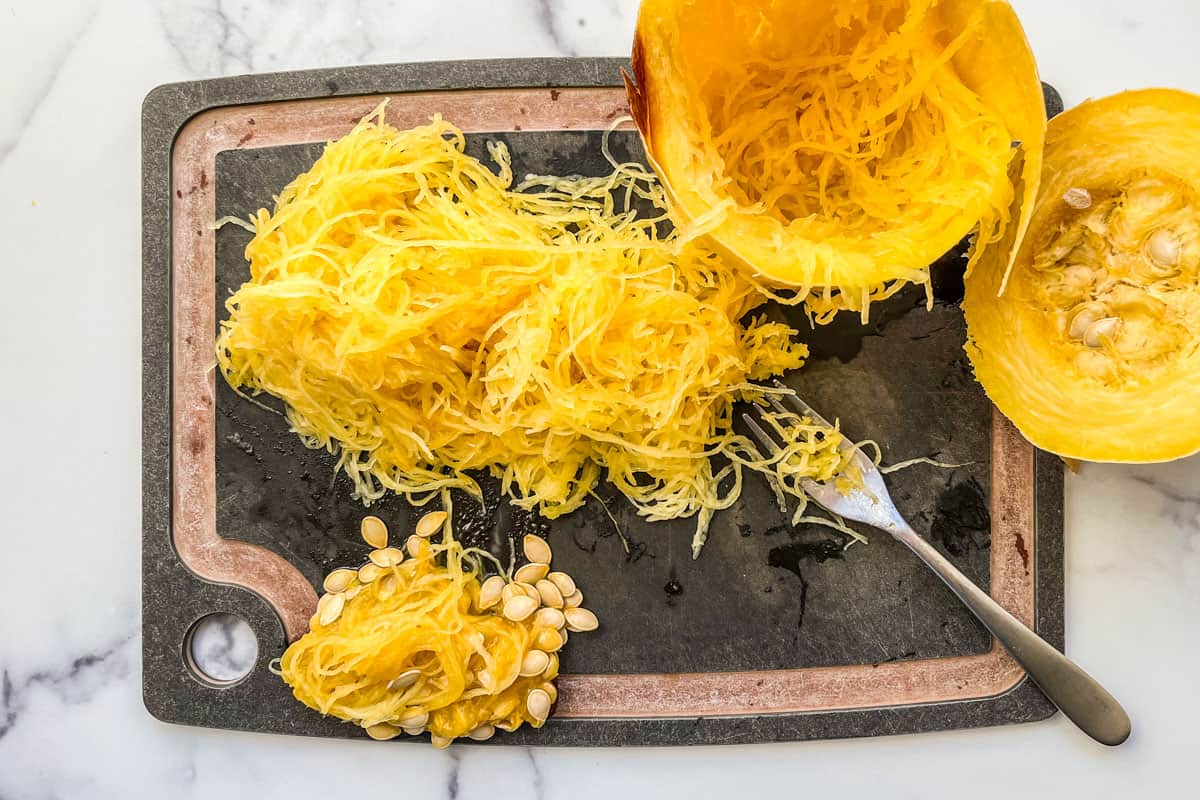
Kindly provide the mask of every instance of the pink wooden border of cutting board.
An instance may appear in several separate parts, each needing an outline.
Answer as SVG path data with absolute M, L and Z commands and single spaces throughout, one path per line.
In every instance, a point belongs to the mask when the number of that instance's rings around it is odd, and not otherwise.
M 215 159 L 220 151 L 325 141 L 339 137 L 379 104 L 381 96 L 359 96 L 222 107 L 198 114 L 181 129 L 172 152 L 172 280 L 173 484 L 172 541 L 182 561 L 202 579 L 245 587 L 265 598 L 278 614 L 290 642 L 304 633 L 318 600 L 312 586 L 292 564 L 265 548 L 220 536 L 216 529 L 214 334 L 217 312 L 213 290 L 215 278 Z M 556 716 L 579 718 L 658 718 L 816 712 L 981 699 L 1009 691 L 1023 679 L 1024 671 L 994 641 L 989 651 L 980 655 L 862 665 L 717 673 L 560 675 Z M 438 112 L 468 132 L 531 130 L 602 129 L 627 113 L 624 91 L 614 88 L 478 90 L 390 95 L 386 121 L 403 128 L 422 124 Z M 1034 555 L 1034 450 L 1002 416 L 992 413 L 991 518 L 991 594 L 1030 627 L 1035 610 Z

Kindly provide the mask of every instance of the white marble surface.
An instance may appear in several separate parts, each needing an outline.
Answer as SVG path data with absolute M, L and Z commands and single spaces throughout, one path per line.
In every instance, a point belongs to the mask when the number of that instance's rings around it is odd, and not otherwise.
M 1121 697 L 1134 718 L 1135 734 L 1120 750 L 1106 750 L 1084 739 L 1061 717 L 1039 725 L 875 740 L 693 749 L 562 750 L 497 748 L 449 751 L 215 732 L 165 726 L 148 717 L 139 697 L 139 103 L 154 84 L 240 72 L 463 57 L 625 54 L 632 27 L 634 0 L 309 0 L 291 3 L 250 0 L 20 0 L 0 3 L 0 363 L 0 416 L 8 453 L 0 467 L 0 535 L 6 576 L 0 616 L 0 798 L 295 797 L 339 790 L 359 795 L 376 788 L 413 798 L 680 796 L 803 796 L 916 798 L 1029 796 L 1194 798 L 1200 795 L 1193 760 L 1200 716 L 1200 460 L 1138 468 L 1091 466 L 1067 481 L 1067 649 Z M 1062 89 L 1068 103 L 1129 87 L 1167 84 L 1200 92 L 1200 9 L 1194 0 L 1021 0 L 1017 2 L 1047 78 Z

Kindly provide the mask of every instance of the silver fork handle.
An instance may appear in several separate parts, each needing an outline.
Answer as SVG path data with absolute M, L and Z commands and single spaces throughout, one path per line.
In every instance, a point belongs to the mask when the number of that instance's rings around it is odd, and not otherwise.
M 889 531 L 907 546 L 938 575 L 1004 647 L 1055 705 L 1082 730 L 1097 741 L 1110 746 L 1120 745 L 1131 733 L 1131 720 L 1117 700 L 1086 672 L 1027 627 L 972 582 L 929 543 L 909 527 Z

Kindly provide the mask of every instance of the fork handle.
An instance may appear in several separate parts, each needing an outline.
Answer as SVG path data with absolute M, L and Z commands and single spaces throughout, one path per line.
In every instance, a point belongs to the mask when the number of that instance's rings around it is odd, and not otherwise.
M 938 575 L 1004 647 L 1055 705 L 1082 730 L 1097 741 L 1110 746 L 1120 745 L 1131 733 L 1131 720 L 1117 700 L 1086 672 L 1027 627 L 971 581 L 928 542 L 908 526 L 889 531 L 907 546 Z

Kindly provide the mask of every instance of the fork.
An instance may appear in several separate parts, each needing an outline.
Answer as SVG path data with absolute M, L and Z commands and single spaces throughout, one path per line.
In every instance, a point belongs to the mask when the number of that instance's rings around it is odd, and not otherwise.
M 801 480 L 801 487 L 812 501 L 844 519 L 864 523 L 885 531 L 907 547 L 935 572 L 1024 669 L 1047 697 L 1080 729 L 1097 741 L 1110 746 L 1120 745 L 1131 733 L 1131 721 L 1117 700 L 1087 673 L 1022 623 L 970 580 L 907 523 L 893 504 L 877 465 L 855 445 L 843 440 L 840 449 L 852 451 L 851 460 L 861 472 L 861 487 L 845 493 L 831 482 L 823 483 L 809 479 Z M 818 424 L 833 427 L 787 387 L 777 380 L 773 384 L 793 408 L 788 408 L 772 393 L 765 397 L 778 412 L 799 414 Z M 780 453 L 780 444 L 748 413 L 742 417 L 759 444 L 772 454 Z

